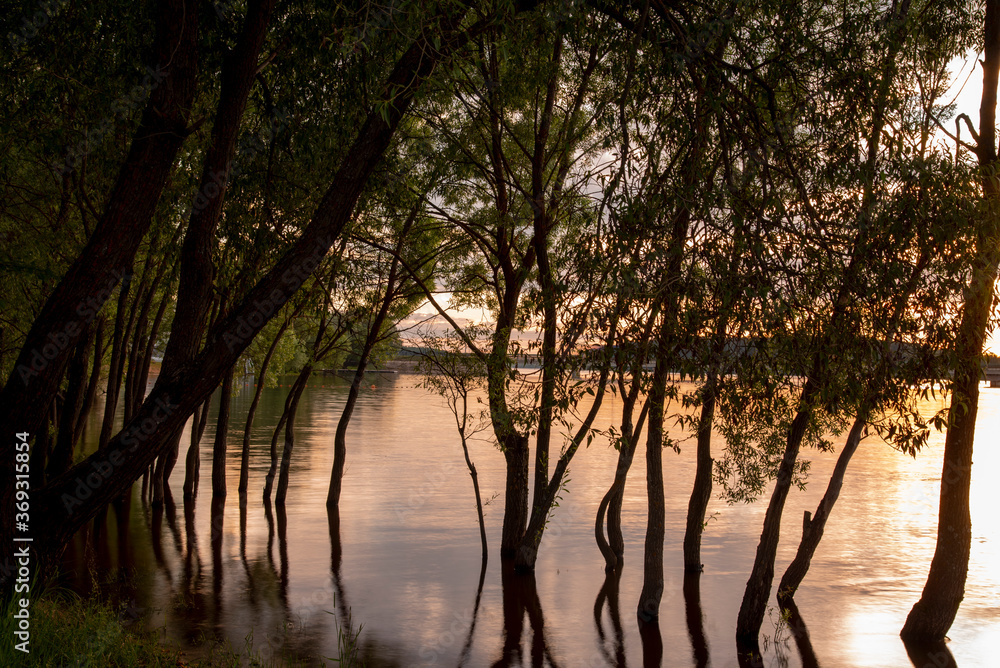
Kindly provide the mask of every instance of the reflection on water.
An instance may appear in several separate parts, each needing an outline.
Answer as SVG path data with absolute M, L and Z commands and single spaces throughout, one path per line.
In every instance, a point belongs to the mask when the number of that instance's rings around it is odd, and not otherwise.
M 705 668 L 710 665 L 708 645 L 704 630 L 704 623 L 701 602 L 700 586 L 701 572 L 685 572 L 683 588 L 684 601 L 688 632 L 690 637 L 693 653 L 693 665 L 699 668 Z
M 734 636 L 735 619 L 759 534 L 765 504 L 729 507 L 713 498 L 703 546 L 704 574 L 684 576 L 681 553 L 686 507 L 694 472 L 694 443 L 681 442 L 681 454 L 664 453 L 667 523 L 665 588 L 659 624 L 639 627 L 634 613 L 640 584 L 645 515 L 644 468 L 635 469 L 626 488 L 622 519 L 625 542 L 624 569 L 608 575 L 593 538 L 594 515 L 614 472 L 617 452 L 597 441 L 574 459 L 568 491 L 549 521 L 534 577 L 515 576 L 497 558 L 503 497 L 485 508 L 492 558 L 483 565 L 473 493 L 451 417 L 439 400 L 418 387 L 416 377 L 379 378 L 361 397 L 348 435 L 348 465 L 339 515 L 325 509 L 334 431 L 348 386 L 342 381 L 317 377 L 303 396 L 287 506 L 261 506 L 260 492 L 269 461 L 270 432 L 279 417 L 286 388 L 265 391 L 255 422 L 248 503 L 212 504 L 208 492 L 178 509 L 170 497 L 162 507 L 149 507 L 136 495 L 113 504 L 106 519 L 78 535 L 66 556 L 67 585 L 89 592 L 88 566 L 104 580 L 96 583 L 147 611 L 151 627 L 163 627 L 168 638 L 195 654 L 217 641 L 241 648 L 250 632 L 257 651 L 300 658 L 337 657 L 339 637 L 358 635 L 359 655 L 373 668 L 396 666 L 720 666 L 751 665 L 804 667 L 990 666 L 1000 642 L 1000 526 L 993 510 L 1000 455 L 987 436 L 1000 432 L 1000 390 L 983 390 L 972 495 L 974 534 L 967 595 L 946 647 L 904 648 L 897 633 L 923 585 L 934 546 L 942 435 L 934 435 L 929 449 L 913 460 L 880 443 L 864 441 L 853 461 L 840 500 L 793 608 L 781 613 L 776 602 L 763 631 L 768 637 L 764 656 L 738 662 Z M 789 496 L 776 568 L 778 576 L 794 555 L 802 512 L 815 507 L 837 454 L 805 453 L 814 460 L 809 488 Z M 503 490 L 503 456 L 485 441 L 472 447 L 485 499 Z M 241 430 L 252 387 L 234 401 L 233 433 Z M 613 424 L 618 402 L 611 398 L 602 409 L 601 421 Z M 239 477 L 238 451 L 227 462 L 230 479 Z M 175 492 L 183 485 L 183 467 L 176 468 L 170 481 Z M 211 448 L 202 448 L 206 468 Z

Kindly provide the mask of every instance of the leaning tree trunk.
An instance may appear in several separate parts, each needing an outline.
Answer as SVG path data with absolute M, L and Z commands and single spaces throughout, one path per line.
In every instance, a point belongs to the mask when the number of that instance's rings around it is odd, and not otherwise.
M 290 473 L 290 465 L 294 444 L 294 426 L 297 408 L 312 371 L 312 365 L 308 364 L 303 367 L 291 391 L 287 419 L 285 426 L 285 440 L 282 454 L 278 485 L 275 492 L 275 505 L 281 507 L 285 504 Z
M 416 93 L 438 63 L 483 28 L 464 33 L 459 25 L 466 12 L 461 9 L 443 12 L 440 48 L 436 48 L 428 36 L 419 36 L 399 59 L 386 81 L 386 87 L 394 92 L 394 106 L 369 114 L 346 154 L 312 219 L 288 250 L 214 329 L 201 352 L 189 363 L 159 376 L 156 384 L 136 415 L 105 447 L 37 491 L 32 498 L 37 520 L 53 528 L 34 542 L 39 576 L 52 575 L 62 550 L 75 532 L 96 516 L 101 508 L 127 491 L 168 444 L 169 437 L 214 390 L 227 369 L 232 367 L 272 314 L 261 317 L 261 304 L 267 304 L 277 312 L 302 285 L 298 280 L 288 281 L 289 271 L 305 280 L 315 269 L 312 259 L 321 258 L 341 235 L 372 172 L 388 146 Z M 118 466 L 96 487 L 81 488 L 94 466 L 105 464 L 113 456 Z M 11 553 L 11 504 L 0 504 L 0 539 L 5 551 Z M 0 498 L 13 499 L 13 481 L 0 476 Z M 13 582 L 0 565 L 1 586 L 8 590 Z M 160 426 L 150 434 L 141 433 L 141 425 L 147 421 Z M 0 447 L 8 456 L 15 448 L 13 438 Z M 13 462 L 12 455 L 1 461 Z
M 156 80 L 125 160 L 106 199 L 107 204 L 87 244 L 50 294 L 26 336 L 0 399 L 0 424 L 9 430 L 11 438 L 5 438 L 0 466 L 7 468 L 8 448 L 13 449 L 15 430 L 35 434 L 58 388 L 74 348 L 113 290 L 130 270 L 135 255 L 149 227 L 179 151 L 188 133 L 188 123 L 197 85 L 198 63 L 198 12 L 190 11 L 190 4 L 176 0 L 164 0 L 155 7 L 154 67 Z M 40 351 L 53 342 L 49 338 L 54 335 L 57 345 L 47 348 L 54 354 L 44 358 Z M 77 165 L 66 164 L 62 171 L 73 170 Z
M 953 623 L 964 595 L 972 537 L 969 498 L 975 429 L 978 407 L 981 356 L 993 303 L 993 294 L 1000 258 L 998 198 L 1000 186 L 995 175 L 998 162 L 995 141 L 995 131 L 998 77 L 1000 73 L 1000 0 L 987 0 L 985 16 L 985 49 L 983 63 L 983 86 L 977 154 L 982 171 L 985 206 L 984 218 L 978 226 L 973 271 L 965 296 L 963 312 L 955 347 L 955 365 L 948 429 L 944 449 L 937 542 L 928 577 L 920 599 L 910 611 L 901 633 L 903 639 L 910 642 L 941 643 Z
M 605 570 L 619 569 L 623 566 L 624 540 L 621 525 L 621 515 L 626 481 L 649 408 L 649 400 L 644 401 L 638 418 L 633 425 L 632 418 L 634 408 L 639 396 L 643 374 L 642 364 L 649 354 L 649 343 L 659 314 L 660 304 L 656 303 L 649 313 L 637 350 L 633 352 L 629 369 L 632 379 L 627 393 L 621 374 L 618 381 L 623 399 L 619 453 L 614 481 L 600 504 L 595 524 L 595 537 L 606 563 Z M 607 539 L 605 539 L 603 529 L 606 514 L 607 520 Z
M 595 537 L 599 548 L 605 560 L 605 572 L 609 573 L 620 569 L 623 564 L 623 538 L 622 540 L 620 514 L 624 488 L 633 459 L 638 439 L 630 436 L 622 438 L 626 441 L 621 443 L 614 481 L 604 496 L 599 506 L 595 522 Z M 607 515 L 608 539 L 604 534 L 604 523 Z
M 816 391 L 814 382 L 810 377 L 803 388 L 799 404 L 800 408 L 789 430 L 785 450 L 777 473 L 775 485 L 766 512 L 760 540 L 756 551 L 753 569 L 748 580 L 738 616 L 736 633 L 738 645 L 741 651 L 756 651 L 758 646 L 758 635 L 765 616 L 774 573 L 774 565 L 780 534 L 780 525 L 783 508 L 792 483 L 794 467 L 803 438 L 812 414 L 810 407 Z
M 625 485 L 648 411 L 650 402 L 645 401 L 635 426 L 631 425 L 631 414 L 638 394 L 637 390 L 625 398 L 626 404 L 623 409 L 622 437 L 623 441 L 619 448 L 619 454 L 614 481 L 600 503 L 595 523 L 595 537 L 599 548 L 605 559 L 605 568 L 606 572 L 623 568 L 624 542 L 621 526 L 621 512 Z M 605 539 L 603 528 L 606 513 L 607 519 L 607 539 Z
M 74 429 L 74 442 L 79 442 L 82 437 L 90 412 L 94 405 L 102 372 L 104 347 L 104 328 L 105 320 L 102 316 L 95 325 L 96 330 L 91 371 L 84 397 L 84 401 Z
M 359 395 L 370 356 L 375 345 L 392 299 L 392 284 L 390 280 L 383 306 L 371 324 L 356 367 L 349 390 L 335 434 L 334 445 L 334 458 L 326 503 L 328 508 L 339 507 L 339 503 L 347 455 L 346 440 L 347 430 Z
M 68 384 L 58 427 L 55 446 L 49 459 L 46 474 L 51 478 L 66 471 L 72 462 L 75 444 L 76 425 L 84 402 L 86 389 L 87 364 L 93 339 L 88 333 L 78 344 L 68 366 Z
M 278 331 L 263 360 L 257 379 L 256 389 L 250 406 L 248 410 L 244 431 L 241 456 L 241 465 L 239 485 L 238 490 L 242 500 L 248 489 L 250 442 L 255 415 L 264 388 L 266 376 L 271 360 L 283 335 L 291 320 L 286 320 Z
M 270 463 L 269 468 L 265 476 L 265 484 L 263 490 L 263 499 L 265 504 L 270 504 L 274 480 L 277 475 L 279 463 L 278 444 L 282 431 L 285 427 L 291 410 L 291 405 L 294 395 L 294 390 L 297 383 L 298 377 L 286 397 L 282 413 L 272 435 L 270 446 Z
M 99 442 L 99 450 L 103 450 L 111 438 L 113 432 L 118 400 L 120 395 L 124 354 L 122 349 L 125 345 L 126 329 L 125 318 L 131 282 L 127 277 L 120 286 L 113 332 L 112 331 L 111 351 L 106 389 L 105 406 Z
M 784 605 L 793 598 L 795 593 L 808 571 L 812 558 L 824 532 L 826 522 L 839 496 L 848 465 L 860 442 L 863 430 L 866 424 L 867 409 L 863 409 L 858 415 L 850 431 L 844 447 L 839 456 L 825 493 L 818 506 L 814 517 L 806 510 L 803 520 L 803 534 L 795 557 L 786 570 L 778 586 L 778 601 Z
M 160 455 L 153 466 L 153 472 L 151 478 L 152 496 L 151 500 L 153 507 L 158 507 L 164 503 L 169 494 L 169 477 L 172 467 L 170 459 L 177 452 L 184 427 L 177 429 L 172 437 L 167 451 Z
M 488 545 L 481 494 L 478 478 L 477 470 L 469 455 L 466 435 L 463 431 L 461 437 L 466 463 L 473 483 L 482 548 L 482 557 L 484 570 L 488 557 Z

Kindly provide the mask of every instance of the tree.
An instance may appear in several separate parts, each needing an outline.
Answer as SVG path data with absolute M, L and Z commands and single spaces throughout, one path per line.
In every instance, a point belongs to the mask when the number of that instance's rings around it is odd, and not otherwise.
M 975 238 L 972 271 L 965 289 L 959 329 L 954 344 L 952 391 L 944 453 L 936 549 L 921 597 L 911 610 L 901 631 L 902 639 L 912 642 L 942 642 L 957 613 L 964 594 L 972 536 L 969 497 L 983 347 L 990 324 L 1000 255 L 1000 185 L 995 130 L 998 82 L 1000 71 L 1000 2 L 989 0 L 985 3 L 983 78 L 979 133 L 974 131 L 968 118 L 964 118 L 976 143 L 969 147 L 977 158 L 981 172 L 982 208 L 971 226 Z
M 476 468 L 469 455 L 469 442 L 479 433 L 489 428 L 488 414 L 484 420 L 483 415 L 470 412 L 470 395 L 484 388 L 485 375 L 482 360 L 467 350 L 461 338 L 454 334 L 450 336 L 422 336 L 418 339 L 420 347 L 421 365 L 426 374 L 422 384 L 444 398 L 454 418 L 459 435 L 465 461 L 473 484 L 478 517 L 484 568 L 488 558 L 488 545 L 484 517 L 483 505 Z M 466 328 L 466 334 L 478 341 L 489 333 L 486 328 Z
M 67 539 L 112 499 L 116 498 L 132 484 L 164 449 L 171 436 L 215 388 L 225 371 L 232 367 L 257 332 L 298 289 L 345 228 L 370 174 L 393 138 L 396 129 L 423 82 L 437 66 L 476 33 L 492 23 L 493 16 L 465 24 L 466 10 L 461 7 L 430 14 L 426 23 L 418 25 L 419 32 L 397 58 L 386 77 L 378 108 L 369 112 L 345 154 L 309 224 L 274 265 L 236 305 L 231 308 L 207 336 L 201 351 L 186 364 L 162 374 L 135 416 L 102 452 L 93 455 L 33 494 L 38 521 L 50 523 L 56 529 L 34 544 L 43 574 L 49 572 Z M 13 498 L 13 476 L 3 480 L 4 498 Z M 84 264 L 98 261 L 93 249 L 80 256 Z M 96 471 L 110 471 L 106 477 L 99 474 L 88 487 L 86 479 Z M 7 418 L 2 423 L 14 434 L 19 426 Z M 13 439 L 2 447 L 10 455 L 14 447 Z M 3 534 L 9 536 L 10 522 L 3 524 Z M 44 318 L 37 323 L 41 330 L 46 323 Z M 30 344 L 24 353 L 30 357 Z M 166 141 L 158 134 L 155 141 Z

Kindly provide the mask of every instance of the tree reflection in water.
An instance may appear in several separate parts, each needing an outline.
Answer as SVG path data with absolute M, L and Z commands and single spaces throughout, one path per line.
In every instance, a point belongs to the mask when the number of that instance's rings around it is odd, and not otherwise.
M 683 593 L 685 605 L 685 611 L 688 633 L 691 641 L 694 664 L 697 668 L 704 668 L 710 665 L 710 657 L 708 645 L 704 630 L 703 615 L 700 596 L 700 584 L 701 572 L 685 572 L 683 586 Z
M 904 643 L 908 657 L 915 668 L 957 668 L 956 660 L 944 642 L 923 644 L 915 643 Z
M 541 668 L 546 660 L 552 668 L 559 668 L 559 664 L 553 659 L 546 642 L 544 632 L 544 619 L 533 573 L 523 574 L 515 574 L 513 563 L 505 560 L 501 565 L 503 601 L 504 637 L 501 658 L 492 664 L 492 668 L 514 668 L 529 665 L 533 668 Z M 527 615 L 532 633 L 529 657 L 530 664 L 525 663 L 522 648 L 522 637 L 524 633 L 524 619 Z
M 798 650 L 800 657 L 802 668 L 819 668 L 819 664 L 811 643 L 808 629 L 793 600 L 790 599 L 782 602 L 782 610 L 787 617 L 786 622 Z
M 624 631 L 622 626 L 619 602 L 619 588 L 621 576 L 621 569 L 614 569 L 606 572 L 605 580 L 599 592 L 594 605 L 594 618 L 599 641 L 600 650 L 608 665 L 623 668 L 627 667 L 624 639 Z M 611 628 L 611 637 L 606 636 L 603 625 L 603 610 L 605 602 L 607 602 Z

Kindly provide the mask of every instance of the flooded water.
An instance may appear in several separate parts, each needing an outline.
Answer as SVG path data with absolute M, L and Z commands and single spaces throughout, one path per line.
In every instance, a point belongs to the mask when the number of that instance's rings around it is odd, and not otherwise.
M 247 386 L 235 401 L 229 452 L 229 498 L 225 508 L 211 508 L 211 442 L 215 427 L 210 420 L 202 446 L 202 484 L 196 508 L 182 504 L 183 452 L 171 481 L 177 505 L 159 513 L 141 505 L 137 492 L 128 514 L 110 511 L 105 537 L 90 551 L 79 538 L 66 555 L 67 582 L 84 591 L 88 564 L 102 574 L 124 573 L 129 583 L 123 594 L 165 638 L 194 654 L 220 640 L 241 649 L 250 633 L 256 651 L 315 659 L 338 656 L 338 637 L 352 624 L 368 666 L 736 666 L 735 621 L 759 536 L 766 501 L 732 507 L 713 497 L 703 545 L 704 575 L 684 582 L 681 553 L 686 507 L 694 474 L 694 442 L 683 442 L 681 454 L 664 451 L 667 516 L 665 559 L 666 588 L 660 612 L 661 641 L 640 638 L 635 611 L 641 584 L 645 513 L 644 446 L 639 445 L 624 502 L 625 567 L 618 582 L 605 582 L 602 558 L 594 540 L 594 517 L 601 497 L 612 480 L 617 453 L 600 440 L 576 454 L 567 489 L 545 532 L 534 578 L 502 574 L 499 555 L 504 456 L 488 442 L 472 444 L 484 499 L 496 498 L 485 508 L 491 555 L 484 574 L 474 498 L 451 413 L 441 399 L 420 387 L 416 375 L 373 379 L 360 398 L 348 436 L 348 462 L 339 517 L 329 518 L 325 506 L 336 426 L 348 386 L 342 379 L 314 376 L 299 407 L 290 489 L 285 510 L 266 512 L 260 501 L 271 435 L 291 379 L 264 394 L 254 430 L 249 505 L 242 516 L 236 491 L 243 420 L 254 388 Z M 762 631 L 767 636 L 765 666 L 881 667 L 999 666 L 1000 649 L 1000 523 L 996 511 L 1000 473 L 1000 389 L 982 390 L 972 494 L 974 539 L 966 596 L 947 643 L 955 663 L 934 651 L 909 657 L 897 634 L 925 581 L 934 546 L 943 434 L 932 434 L 930 446 L 914 460 L 871 438 L 863 442 L 852 462 L 842 494 L 797 600 L 802 633 L 794 638 L 780 624 L 776 604 Z M 814 511 L 837 455 L 805 451 L 813 462 L 808 489 L 789 494 L 776 568 L 776 582 L 798 546 L 803 510 Z M 600 419 L 606 425 L 617 423 L 620 400 L 606 400 Z

